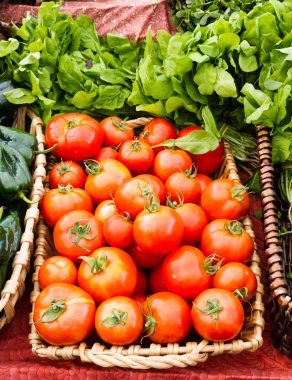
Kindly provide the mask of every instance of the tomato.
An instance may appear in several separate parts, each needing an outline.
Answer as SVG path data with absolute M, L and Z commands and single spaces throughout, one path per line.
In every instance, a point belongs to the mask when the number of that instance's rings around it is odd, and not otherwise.
M 257 287 L 257 279 L 253 271 L 249 267 L 242 263 L 236 262 L 231 262 L 221 267 L 219 270 L 218 270 L 213 278 L 213 287 L 218 288 L 224 289 L 234 293 L 242 302 L 250 300 L 254 295 L 256 291 Z
M 226 341 L 235 338 L 240 332 L 243 326 L 244 320 L 244 310 L 242 305 L 235 295 L 228 291 L 222 289 L 212 288 L 206 290 L 199 294 L 194 301 L 191 312 L 192 322 L 195 329 L 204 339 L 215 341 Z
M 74 285 L 78 284 L 77 283 L 77 269 L 73 261 L 66 257 L 58 256 L 53 256 L 46 259 L 40 268 L 38 274 L 38 281 L 42 289 L 49 285 L 53 283 L 66 283 Z
M 108 244 L 114 247 L 121 248 L 126 248 L 130 246 L 134 243 L 133 234 L 133 224 L 130 219 L 130 215 L 122 215 L 117 213 L 113 215 L 106 219 L 103 225 L 103 235 L 105 239 Z
M 94 202 L 99 203 L 105 200 L 109 200 L 113 198 L 118 187 L 124 180 L 131 178 L 131 175 L 128 169 L 120 162 L 116 160 L 112 159 L 105 159 L 100 163 L 90 160 L 86 161 L 86 170 L 88 174 L 85 184 L 85 189 L 90 195 L 93 201 Z
M 113 159 L 117 159 L 118 155 L 118 152 L 114 149 L 110 147 L 104 147 L 100 149 L 98 153 L 93 159 L 99 162 L 103 161 L 105 159 L 109 159 L 107 158 Z
M 96 249 L 106 245 L 103 236 L 101 223 L 96 219 L 92 213 L 82 210 L 74 210 L 62 216 L 57 222 L 54 228 L 53 235 L 54 244 L 57 252 L 61 255 L 69 258 L 76 263 L 80 262 L 79 256 L 87 256 Z
M 208 275 L 204 267 L 205 256 L 198 248 L 185 245 L 176 249 L 167 255 L 162 265 L 162 274 L 164 282 L 168 291 L 172 292 L 182 297 L 188 301 L 193 301 L 196 296 L 204 290 L 210 288 L 212 283 L 212 276 Z
M 49 177 L 49 184 L 51 189 L 58 188 L 59 183 L 64 186 L 70 185 L 76 188 L 84 188 L 85 181 L 87 176 L 85 171 L 82 166 L 75 162 L 71 161 L 61 161 L 54 166 L 50 172 Z
M 134 132 L 132 128 L 125 122 L 121 118 L 114 116 L 115 117 L 107 117 L 100 122 L 100 126 L 102 127 L 104 133 L 103 144 L 104 147 L 116 147 L 125 141 L 134 139 Z
M 204 174 L 201 174 L 197 173 L 196 178 L 199 182 L 201 187 L 201 193 L 202 193 L 210 182 L 212 182 L 212 179 L 208 176 Z
M 161 181 L 165 183 L 165 182 L 172 173 L 184 171 L 190 168 L 192 164 L 192 161 L 190 157 L 186 152 L 182 150 L 164 149 L 158 153 L 155 157 L 153 167 L 153 174 L 158 177 Z
M 134 177 L 124 181 L 117 189 L 115 193 L 115 198 L 114 198 L 117 209 L 119 213 L 128 212 L 133 221 L 139 213 L 144 210 L 145 201 L 151 196 L 155 195 L 155 189 L 153 185 L 147 181 L 143 179 Z
M 127 249 L 127 251 L 131 256 L 135 262 L 138 268 L 146 269 L 151 268 L 159 264 L 164 259 L 164 255 L 150 254 L 145 252 L 139 247 L 135 244 L 132 245 L 132 246 Z
M 166 206 L 158 206 L 152 203 L 152 206 L 138 214 L 134 222 L 133 228 L 133 232 L 135 243 L 146 253 L 161 255 L 167 254 L 177 247 L 181 243 L 183 235 L 184 229 L 183 223 L 180 217 L 176 211 Z
M 224 259 L 224 264 L 235 261 L 244 263 L 250 260 L 254 250 L 254 242 L 250 235 L 244 230 L 242 224 L 238 221 L 232 221 L 225 219 L 217 219 L 208 224 L 203 231 L 201 239 L 201 249 L 205 256 L 208 256 L 214 253 Z
M 166 190 L 163 182 L 157 177 L 151 174 L 147 174 L 149 173 L 145 174 L 141 174 L 135 177 L 136 178 L 143 179 L 145 180 L 153 186 L 155 190 L 155 192 L 158 196 L 160 201 L 160 204 L 165 205 L 166 201 Z
M 139 306 L 143 308 L 144 303 L 145 304 L 147 300 L 147 296 L 143 294 L 144 295 L 138 294 L 134 295 L 131 298 L 137 302 Z
M 98 306 L 95 317 L 95 324 L 96 332 L 103 341 L 112 345 L 128 345 L 136 341 L 142 333 L 144 323 L 142 311 L 136 301 L 131 299 L 131 298 L 119 296 L 120 297 L 113 297 L 104 301 Z
M 148 322 L 149 330 L 146 330 L 150 340 L 156 343 L 162 344 L 179 342 L 186 338 L 191 328 L 191 309 L 187 302 L 181 297 L 169 292 L 160 292 L 150 296 L 147 300 L 146 304 L 143 304 L 144 314 L 149 317 L 146 323 Z
M 186 203 L 184 204 L 180 203 L 180 204 L 173 206 L 175 210 L 180 216 L 182 220 L 184 227 L 184 231 L 182 240 L 181 244 L 192 245 L 196 245 L 200 241 L 202 233 L 204 229 L 208 223 L 207 217 L 203 209 L 199 206 L 195 204 L 191 203 Z
M 147 293 L 148 287 L 148 282 L 147 277 L 144 271 L 140 269 L 138 269 L 137 274 L 137 283 L 133 293 L 133 295 L 143 295 Z
M 173 124 L 167 120 L 163 118 L 154 118 L 146 124 L 142 132 L 139 137 L 139 140 L 145 141 L 151 146 L 157 145 L 169 139 L 176 139 L 176 130 Z M 164 149 L 164 147 L 157 147 L 152 149 L 156 155 L 160 151 Z
M 101 222 L 102 226 L 104 224 L 105 220 L 109 218 L 111 216 L 117 213 L 117 209 L 113 200 L 104 200 L 106 201 L 102 201 L 96 208 L 94 214 L 97 220 Z
M 203 174 L 210 175 L 215 173 L 220 166 L 223 161 L 224 157 L 224 142 L 225 141 L 221 140 L 218 147 L 215 150 L 209 151 L 203 154 L 190 154 L 197 168 L 198 172 Z M 191 132 L 201 130 L 202 128 L 198 126 L 190 126 L 183 129 L 178 133 L 178 138 L 185 136 Z
M 235 181 L 227 179 L 218 179 L 211 182 L 204 191 L 201 196 L 201 206 L 205 211 L 210 221 L 216 219 L 224 218 L 231 219 L 241 219 L 247 215 L 250 205 L 250 201 L 248 193 L 245 187 L 239 183 Z
M 72 186 L 68 186 L 64 187 L 60 186 L 58 189 L 52 189 L 47 192 L 42 199 L 40 205 L 40 209 L 42 214 L 45 221 L 50 227 L 54 227 L 58 220 L 65 214 L 71 211 L 76 210 L 85 210 L 89 212 L 93 212 L 93 204 L 90 195 L 86 191 L 82 189 L 74 188 Z
M 99 303 L 111 297 L 118 296 L 131 296 L 136 286 L 137 280 L 137 268 L 132 258 L 125 252 L 119 248 L 109 247 L 105 247 L 95 250 L 89 257 L 84 257 L 82 262 L 79 267 L 78 274 L 78 285 L 90 294 L 97 303 Z
M 160 292 L 167 291 L 166 285 L 163 278 L 162 273 L 162 263 L 158 265 L 150 270 L 149 275 L 149 287 L 152 294 Z
M 70 284 L 58 283 L 47 285 L 38 296 L 35 302 L 33 312 L 33 321 L 38 334 L 49 344 L 57 346 L 73 345 L 81 342 L 87 337 L 94 327 L 94 320 L 96 309 L 95 303 L 92 298 L 88 293 L 76 286 Z M 56 318 L 48 322 L 49 317 L 54 317 L 53 310 Z M 48 309 L 51 311 L 48 315 Z
M 53 117 L 47 125 L 45 135 L 46 147 L 50 148 L 57 144 L 57 148 L 53 150 L 52 154 L 57 157 L 61 157 L 65 160 L 82 161 L 86 159 L 94 157 L 98 152 L 103 141 L 103 130 L 98 121 L 85 114 L 71 113 L 65 114 Z
M 121 145 L 118 152 L 118 160 L 124 164 L 130 171 L 134 175 L 143 173 L 147 173 L 153 165 L 154 157 L 154 153 L 151 147 L 148 143 L 142 141 L 136 140 L 128 140 Z

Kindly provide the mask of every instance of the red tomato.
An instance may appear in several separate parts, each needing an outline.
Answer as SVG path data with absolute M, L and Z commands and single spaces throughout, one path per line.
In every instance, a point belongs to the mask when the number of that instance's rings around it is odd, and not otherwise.
M 85 171 L 82 166 L 75 162 L 71 161 L 61 161 L 54 166 L 50 172 L 49 177 L 49 184 L 51 189 L 58 188 L 58 185 L 61 185 L 65 186 L 70 185 L 76 188 L 84 188 L 85 181 L 87 176 Z
M 178 202 L 182 199 L 184 203 L 196 203 L 200 200 L 201 194 L 201 187 L 199 182 L 196 178 L 196 174 L 192 175 L 192 167 L 190 169 L 184 172 L 178 172 L 171 174 L 168 178 L 165 183 L 165 187 L 167 192 L 171 197 L 172 201 Z
M 134 175 L 145 173 L 149 171 L 153 164 L 154 159 L 154 155 L 153 151 L 151 147 L 148 143 L 142 141 L 136 140 L 128 140 L 123 143 L 120 147 L 118 153 L 118 160 L 124 164 L 130 171 Z
M 136 294 L 137 295 L 133 295 L 131 298 L 137 302 L 140 308 L 143 308 L 144 302 L 145 304 L 147 300 L 147 296 L 146 295 Z
M 53 189 L 48 191 L 41 200 L 40 207 L 41 212 L 45 221 L 50 227 L 54 227 L 58 220 L 65 214 L 71 211 L 76 210 L 85 210 L 89 212 L 93 212 L 93 204 L 90 195 L 86 191 L 82 189 L 74 188 L 71 186 L 67 186 L 66 188 L 60 187 L 57 189 Z
M 152 268 L 162 262 L 165 256 L 163 255 L 152 254 L 146 253 L 139 247 L 135 244 L 128 248 L 127 251 L 131 256 L 134 260 L 137 266 L 138 267 L 144 269 Z
M 178 247 L 182 240 L 184 229 L 183 223 L 180 217 L 176 211 L 166 206 L 154 206 L 153 205 L 138 214 L 134 222 L 133 228 L 133 232 L 135 243 L 146 253 L 161 255 L 167 254 L 177 247 Z
M 105 247 L 95 250 L 89 257 L 84 257 L 78 271 L 78 285 L 89 293 L 97 303 L 99 303 L 111 297 L 118 296 L 131 296 L 136 286 L 137 280 L 137 268 L 132 258 L 125 252 L 119 248 L 109 247 Z
M 112 345 L 128 345 L 136 341 L 142 333 L 144 323 L 142 311 L 136 301 L 132 300 L 131 298 L 119 296 L 120 297 L 113 297 L 102 302 L 97 309 L 95 319 L 95 325 L 96 331 L 100 338 Z
M 201 249 L 205 256 L 213 255 L 214 253 L 224 259 L 224 264 L 231 262 L 240 262 L 244 263 L 250 260 L 254 250 L 254 242 L 250 235 L 244 230 L 242 224 L 238 221 L 232 221 L 225 219 L 217 219 L 208 224 L 203 231 L 201 239 Z
M 103 161 L 104 159 L 108 159 L 108 158 L 112 159 L 116 159 L 117 161 L 118 153 L 115 149 L 114 149 L 110 147 L 104 147 L 100 149 L 98 153 L 93 159 L 99 162 Z
M 144 314 L 149 317 L 146 323 L 148 322 L 149 329 L 146 331 L 150 340 L 156 343 L 162 344 L 179 342 L 186 338 L 191 328 L 191 309 L 187 302 L 181 297 L 169 292 L 160 292 L 150 296 L 147 300 L 146 304 L 143 304 Z
M 49 285 L 53 283 L 66 283 L 74 285 L 78 284 L 77 283 L 77 269 L 73 261 L 66 257 L 58 256 L 52 256 L 45 260 L 39 270 L 38 275 L 38 281 L 42 289 Z
M 242 305 L 235 295 L 228 291 L 222 289 L 212 288 L 206 290 L 199 294 L 197 298 L 194 300 L 191 313 L 193 326 L 198 333 L 205 339 L 213 341 L 226 341 L 235 338 L 241 331 L 244 321 L 244 310 Z
M 198 172 L 203 174 L 210 175 L 216 172 L 219 168 L 224 158 L 224 142 L 225 141 L 221 140 L 218 147 L 214 151 L 209 151 L 203 154 L 190 154 L 197 168 Z M 177 137 L 179 138 L 185 136 L 191 132 L 201 130 L 202 128 L 198 126 L 192 126 L 185 128 L 180 131 Z
M 202 174 L 197 173 L 196 178 L 199 182 L 201 187 L 201 193 L 202 193 L 210 182 L 212 182 L 212 180 L 209 176 Z
M 157 145 L 169 139 L 176 139 L 176 130 L 173 124 L 167 120 L 163 118 L 154 118 L 149 122 L 147 123 L 139 137 L 139 140 L 145 141 L 151 146 Z M 164 149 L 164 147 L 157 147 L 152 149 L 156 155 L 159 151 Z
M 148 282 L 147 277 L 144 271 L 140 269 L 138 269 L 137 274 L 137 283 L 133 293 L 133 295 L 144 295 L 147 293 L 148 287 Z
M 235 181 L 227 179 L 218 179 L 211 182 L 204 191 L 201 196 L 201 206 L 205 211 L 210 221 L 216 219 L 224 218 L 231 219 L 241 219 L 247 215 L 250 205 L 250 201 L 248 193 L 245 187 L 239 183 Z
M 129 215 L 122 215 L 117 213 L 113 215 L 106 219 L 103 225 L 103 235 L 107 243 L 111 246 L 119 248 L 126 248 L 130 246 L 134 243 L 133 234 L 133 224 L 130 219 Z
M 160 202 L 160 204 L 165 205 L 166 201 L 166 190 L 163 182 L 157 177 L 151 174 L 141 174 L 135 177 L 136 178 L 143 179 L 145 180 L 153 186 L 159 198 Z
M 242 302 L 250 300 L 254 295 L 256 291 L 257 287 L 257 279 L 255 275 L 249 267 L 242 263 L 236 262 L 232 262 L 223 266 L 218 270 L 213 278 L 213 287 L 227 290 L 234 293 Z
M 46 147 L 50 148 L 57 144 L 57 148 L 53 150 L 52 154 L 57 157 L 61 157 L 65 160 L 81 161 L 95 156 L 98 152 L 101 146 L 103 139 L 103 130 L 98 121 L 85 114 L 69 113 L 53 117 L 47 125 L 45 135 Z
M 134 132 L 132 128 L 125 122 L 121 118 L 114 116 L 115 117 L 107 117 L 100 122 L 100 126 L 102 127 L 104 133 L 103 144 L 104 147 L 116 147 L 125 141 L 134 139 Z
M 150 291 L 152 294 L 160 292 L 167 291 L 166 285 L 163 278 L 162 273 L 162 267 L 163 263 L 160 264 L 150 270 L 149 275 L 149 285 Z
M 167 255 L 162 265 L 162 273 L 164 282 L 168 291 L 172 292 L 182 297 L 188 301 L 193 301 L 196 296 L 206 289 L 210 288 L 212 283 L 212 276 L 208 275 L 204 267 L 205 256 L 198 248 L 185 245 L 176 249 Z
M 61 255 L 69 258 L 76 263 L 80 262 L 79 256 L 87 256 L 96 249 L 106 245 L 103 236 L 101 223 L 96 219 L 92 213 L 82 210 L 74 210 L 62 216 L 57 222 L 54 228 L 53 235 L 54 244 L 57 252 Z
M 92 298 L 88 293 L 76 286 L 70 284 L 56 283 L 47 286 L 38 296 L 34 304 L 33 317 L 33 321 L 38 334 L 49 344 L 57 346 L 73 345 L 81 342 L 87 337 L 94 327 L 94 320 L 96 309 L 95 304 Z M 53 317 L 52 312 L 55 314 L 55 318 L 48 322 L 48 318 Z M 49 308 L 52 313 L 47 313 Z
M 94 214 L 97 220 L 101 222 L 102 226 L 104 224 L 105 220 L 106 220 L 111 216 L 117 213 L 117 209 L 113 200 L 104 200 L 106 201 L 102 201 L 96 208 Z
M 105 159 L 100 163 L 93 161 L 87 161 L 87 166 L 86 170 L 88 174 L 85 185 L 85 190 L 89 193 L 91 197 L 94 202 L 99 203 L 105 200 L 109 200 L 113 198 L 118 187 L 124 180 L 131 178 L 131 175 L 128 169 L 120 162 L 116 160 L 110 159 Z
M 182 150 L 164 149 L 158 153 L 155 157 L 153 167 L 153 174 L 160 179 L 165 183 L 169 176 L 174 173 L 184 171 L 190 168 L 192 161 L 190 157 L 186 152 Z

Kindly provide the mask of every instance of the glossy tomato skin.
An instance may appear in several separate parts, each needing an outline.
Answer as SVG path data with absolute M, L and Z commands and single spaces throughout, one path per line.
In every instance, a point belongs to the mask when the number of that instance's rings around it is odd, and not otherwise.
M 118 153 L 115 149 L 114 149 L 110 147 L 104 147 L 100 149 L 98 153 L 94 158 L 96 161 L 100 162 L 104 160 L 109 158 L 112 159 L 116 159 L 117 161 Z
M 116 147 L 124 142 L 128 140 L 132 140 L 134 137 L 134 133 L 133 129 L 129 127 L 129 125 L 120 118 L 115 116 L 110 116 L 103 119 L 100 123 L 104 133 L 103 144 L 104 147 Z
M 165 205 L 166 201 L 166 196 L 167 196 L 165 187 L 163 182 L 157 177 L 151 174 L 147 173 L 148 174 L 141 174 L 135 177 L 136 178 L 145 180 L 153 186 L 157 195 L 158 195 L 160 202 L 161 205 Z
M 80 256 L 87 256 L 96 249 L 105 246 L 105 241 L 103 235 L 102 226 L 92 213 L 84 210 L 74 210 L 62 216 L 57 222 L 54 228 L 53 235 L 54 244 L 57 251 L 61 256 L 64 256 L 69 258 L 76 263 L 80 263 L 81 261 Z
M 103 235 L 107 243 L 111 246 L 123 249 L 129 247 L 134 243 L 133 232 L 133 223 L 125 217 L 118 213 L 111 216 L 104 222 L 103 227 Z
M 191 312 L 193 325 L 196 331 L 205 339 L 213 341 L 226 341 L 235 338 L 241 331 L 244 321 L 244 310 L 242 305 L 235 295 L 228 291 L 222 289 L 212 288 L 206 290 L 199 294 L 194 301 Z M 201 310 L 208 308 L 208 300 L 217 300 L 217 304 L 223 309 L 218 312 L 218 316 L 216 322 L 216 324 L 211 314 L 203 313 Z
M 215 288 L 219 288 L 227 290 L 233 292 L 246 288 L 243 294 L 247 296 L 239 299 L 242 303 L 249 300 L 254 296 L 257 288 L 257 279 L 255 275 L 251 269 L 246 265 L 242 263 L 236 262 L 230 262 L 220 268 L 213 277 L 213 281 L 212 286 Z
M 149 273 L 149 286 L 151 294 L 154 294 L 159 292 L 168 291 L 162 274 L 162 267 L 163 263 L 160 263 L 160 264 L 152 268 Z
M 46 147 L 49 148 L 57 144 L 57 148 L 53 150 L 52 154 L 57 157 L 63 158 L 65 160 L 81 161 L 95 156 L 98 152 L 101 146 L 103 139 L 103 131 L 98 121 L 85 114 L 68 113 L 62 115 L 53 117 L 47 125 L 46 128 L 45 138 L 46 142 Z
M 79 267 L 78 274 L 78 285 L 90 294 L 91 294 L 95 302 L 99 303 L 111 297 L 118 296 L 125 296 L 129 297 L 133 294 L 137 281 L 137 268 L 132 258 L 124 251 L 118 248 L 110 247 L 104 247 L 96 250 L 88 257 L 93 258 L 102 258 L 106 257 L 107 261 L 105 267 L 100 272 L 94 273 L 88 263 L 83 260 Z
M 201 193 L 202 193 L 210 182 L 212 182 L 212 179 L 208 176 L 207 175 L 198 173 L 196 176 L 196 179 L 199 181 L 201 189 Z
M 192 166 L 192 161 L 190 157 L 186 152 L 182 150 L 164 149 L 158 153 L 155 157 L 153 167 L 153 174 L 159 178 L 164 184 L 169 176 L 174 173 L 188 170 Z
M 156 343 L 162 344 L 171 343 L 176 343 L 182 341 L 189 333 L 191 326 L 191 309 L 187 302 L 181 297 L 169 292 L 159 292 L 151 295 L 143 306 L 144 313 L 149 316 L 148 306 L 151 311 L 152 315 L 156 322 L 155 329 L 153 333 L 149 337 L 150 340 Z
M 163 118 L 154 118 L 148 123 L 147 123 L 139 137 L 139 140 L 146 141 L 151 146 L 157 145 L 169 139 L 176 139 L 176 130 L 174 125 L 167 120 Z M 164 147 L 157 147 L 152 149 L 156 155 L 160 151 L 164 149 Z
M 183 235 L 184 229 L 183 223 L 180 216 L 172 209 L 166 206 L 160 206 L 158 211 L 152 212 L 145 210 L 138 214 L 134 222 L 133 229 L 133 233 L 135 242 L 144 252 L 152 254 L 163 255 L 169 253 L 181 243 Z
M 146 274 L 142 269 L 138 269 L 137 274 L 137 283 L 132 296 L 137 295 L 146 295 L 148 288 L 148 282 Z
M 215 150 L 207 152 L 203 154 L 190 154 L 197 168 L 198 172 L 202 174 L 211 175 L 215 173 L 219 168 L 223 161 L 224 157 L 224 142 L 225 141 L 221 140 L 218 147 Z M 178 138 L 185 136 L 193 131 L 198 131 L 203 129 L 198 126 L 190 126 L 183 129 L 178 133 Z
M 50 189 L 58 188 L 58 184 L 59 185 L 67 186 L 68 184 L 76 188 L 84 188 L 86 177 L 86 173 L 82 166 L 75 162 L 71 161 L 61 161 L 54 166 L 50 172 L 49 177 L 49 181 Z
M 249 196 L 244 186 L 232 180 L 226 179 L 218 179 L 211 182 L 204 191 L 201 196 L 201 206 L 205 211 L 210 221 L 221 218 L 234 219 L 241 219 L 248 214 L 250 203 Z M 241 194 L 238 195 L 238 190 Z
M 99 204 L 96 208 L 94 214 L 97 220 L 103 225 L 105 221 L 106 220 L 111 216 L 117 213 L 118 212 L 114 202 L 113 200 L 106 200 L 99 203 Z
M 181 172 L 177 172 L 170 175 L 166 181 L 165 186 L 167 193 L 171 196 L 171 200 L 178 202 L 182 199 L 184 203 L 198 203 L 200 199 L 201 195 L 201 187 L 199 181 L 195 178 L 189 178 L 185 173 Z
M 40 268 L 38 274 L 38 281 L 42 289 L 51 284 L 56 283 L 66 283 L 74 285 L 78 284 L 77 283 L 77 269 L 73 261 L 66 257 L 58 256 L 53 256 L 46 259 Z
M 134 343 L 139 338 L 142 333 L 144 321 L 142 312 L 137 302 L 131 298 L 119 296 L 120 297 L 113 297 L 102 302 L 97 309 L 95 319 L 95 326 L 97 334 L 107 343 L 113 345 L 128 345 Z M 107 319 L 112 315 L 114 309 L 117 313 L 127 313 L 123 319 L 123 322 L 119 323 L 114 326 L 111 326 Z
M 127 249 L 127 251 L 131 256 L 135 262 L 138 268 L 146 269 L 151 268 L 157 265 L 162 262 L 165 256 L 164 255 L 150 254 L 145 252 L 139 247 L 135 244 L 132 245 L 132 246 Z
M 249 261 L 254 251 L 254 242 L 250 235 L 242 228 L 242 233 L 232 233 L 228 230 L 233 222 L 237 224 L 241 222 L 227 220 L 225 219 L 217 219 L 208 224 L 203 231 L 201 239 L 201 249 L 205 256 L 208 256 L 214 253 L 224 259 L 224 264 L 235 261 L 245 263 Z
M 52 189 L 48 191 L 42 199 L 40 205 L 40 209 L 44 218 L 44 219 L 48 226 L 54 227 L 58 220 L 65 214 L 71 211 L 76 210 L 85 210 L 89 212 L 93 212 L 93 204 L 90 196 L 84 189 L 72 188 L 67 192 L 63 192 L 58 189 Z
M 154 157 L 154 153 L 151 147 L 147 142 L 135 140 L 128 140 L 123 143 L 120 147 L 118 153 L 118 160 L 124 164 L 130 171 L 132 175 L 137 175 L 143 173 L 147 173 L 153 165 Z
M 193 301 L 197 295 L 201 293 L 202 291 L 211 287 L 212 281 L 212 276 L 208 275 L 204 268 L 205 255 L 200 250 L 194 247 L 184 245 L 179 247 L 167 255 L 162 265 L 162 274 L 167 290 L 183 297 L 186 301 Z
M 96 307 L 92 298 L 88 293 L 76 286 L 70 284 L 58 283 L 48 285 L 40 294 L 35 301 L 33 315 L 33 321 L 40 336 L 48 343 L 56 346 L 73 345 L 79 343 L 85 339 L 93 329 Z M 66 304 L 64 312 L 54 321 L 46 323 L 41 323 L 40 319 L 44 312 L 50 307 L 53 300 L 64 300 Z

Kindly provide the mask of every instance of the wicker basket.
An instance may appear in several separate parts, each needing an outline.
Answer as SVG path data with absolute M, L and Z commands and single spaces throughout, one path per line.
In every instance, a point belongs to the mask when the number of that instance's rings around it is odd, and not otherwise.
M 85 341 L 78 345 L 62 347 L 51 346 L 44 342 L 38 334 L 32 321 L 32 312 L 30 316 L 31 333 L 29 339 L 34 354 L 45 358 L 66 360 L 79 359 L 83 362 L 88 362 L 103 367 L 118 367 L 138 369 L 146 369 L 150 368 L 165 369 L 176 366 L 180 367 L 193 366 L 206 361 L 209 355 L 217 355 L 225 353 L 236 354 L 244 350 L 255 351 L 263 344 L 262 334 L 264 323 L 263 315 L 264 311 L 264 305 L 262 301 L 262 297 L 264 290 L 260 280 L 261 272 L 259 265 L 259 258 L 256 245 L 251 261 L 251 268 L 256 275 L 258 282 L 257 292 L 251 304 L 252 311 L 248 308 L 246 309 L 245 324 L 240 338 L 227 342 L 221 343 L 204 340 L 185 342 L 187 343 L 162 345 L 153 343 L 148 347 L 133 345 L 125 347 L 111 346 L 106 346 L 97 340 L 91 347 Z M 32 309 L 36 298 L 40 292 L 40 287 L 38 281 L 38 271 L 47 257 L 55 254 L 52 235 L 41 217 L 37 232 L 35 258 L 35 271 L 33 275 L 34 288 L 31 294 Z M 228 178 L 239 181 L 239 178 L 234 160 L 227 143 L 225 149 L 225 160 L 218 174 L 219 177 Z M 244 227 L 249 234 L 254 238 L 251 221 L 247 216 L 243 221 Z M 135 120 L 135 127 L 140 125 L 140 120 Z M 143 119 L 144 125 L 149 119 Z
M 269 131 L 262 126 L 257 129 L 258 137 L 258 149 L 261 185 L 261 192 L 265 240 L 265 254 L 267 262 L 267 270 L 269 290 L 269 295 L 268 306 L 271 314 L 273 341 L 275 346 L 279 348 L 284 353 L 292 358 L 292 287 L 292 280 L 289 285 L 286 280 L 286 274 L 292 271 L 292 234 L 282 239 L 279 238 L 279 228 L 281 224 L 291 231 L 291 225 L 286 221 L 279 221 L 277 213 L 278 209 L 274 181 L 273 167 L 271 163 L 271 154 L 272 148 L 269 136 Z
M 5 285 L 1 293 L 0 306 L 0 329 L 6 324 L 11 322 L 15 314 L 15 305 L 18 300 L 23 294 L 25 287 L 25 279 L 30 267 L 30 260 L 34 246 L 34 233 L 36 225 L 39 219 L 39 213 L 38 202 L 44 192 L 44 183 L 46 176 L 46 157 L 43 153 L 36 156 L 33 165 L 33 187 L 29 199 L 36 202 L 29 205 L 26 212 L 24 223 L 24 231 L 21 238 L 20 247 L 13 261 L 12 267 L 13 269 L 10 279 L 6 281 Z M 44 150 L 44 136 L 42 132 L 43 123 L 28 107 L 20 107 L 17 112 L 13 127 L 18 129 L 25 130 L 25 120 L 27 115 L 31 120 L 30 133 L 36 136 L 38 150 Z

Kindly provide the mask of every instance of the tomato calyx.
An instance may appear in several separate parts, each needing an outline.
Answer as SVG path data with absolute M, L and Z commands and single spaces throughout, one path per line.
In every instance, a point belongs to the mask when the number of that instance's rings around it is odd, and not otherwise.
M 230 234 L 235 235 L 241 235 L 243 231 L 243 226 L 241 222 L 236 220 L 232 220 L 229 225 L 226 222 L 224 226 L 224 227 Z
M 73 186 L 70 184 L 68 184 L 65 186 L 61 184 L 59 184 L 58 187 L 58 191 L 61 193 L 66 194 L 73 191 Z
M 141 191 L 141 195 L 146 198 L 149 198 L 154 196 L 153 192 L 149 189 L 148 184 L 143 188 L 141 186 L 138 181 L 138 185 L 137 185 L 140 191 Z
M 134 151 L 140 151 L 141 149 L 141 142 L 138 140 L 134 140 L 131 144 L 131 152 Z
M 101 172 L 101 167 L 100 163 L 96 160 L 93 159 L 89 159 L 84 161 L 85 169 L 86 173 L 92 175 L 93 175 L 97 174 Z
M 65 300 L 57 300 L 53 299 L 50 306 L 41 316 L 39 320 L 34 323 L 47 323 L 55 321 L 65 310 L 66 306 L 66 304 Z M 43 319 L 47 316 L 46 320 Z
M 247 188 L 246 186 L 239 185 L 235 185 L 235 186 L 231 188 L 231 194 L 232 198 L 237 200 L 239 202 L 243 202 L 248 195 Z
M 196 178 L 197 174 L 197 169 L 195 165 L 196 164 L 192 164 L 189 169 L 186 170 L 182 172 L 186 177 L 192 179 Z
M 65 134 L 71 129 L 72 129 L 78 125 L 78 121 L 74 120 L 69 120 L 66 126 L 65 127 Z
M 71 169 L 72 161 L 68 162 L 70 163 L 65 164 L 63 160 L 61 158 L 61 162 L 59 166 L 58 168 L 57 166 L 57 169 L 59 173 L 60 176 L 64 175 L 65 173 L 73 171 Z
M 140 343 L 146 338 L 150 336 L 154 333 L 156 328 L 157 322 L 153 316 L 153 314 L 149 304 L 148 298 L 147 297 L 146 304 L 148 314 L 146 315 L 143 310 L 140 304 L 138 304 L 141 309 L 145 322 L 143 329 L 143 333 L 148 331 L 148 333 L 141 338 Z
M 211 315 L 211 316 L 213 319 L 215 325 L 217 326 L 218 312 L 224 309 L 223 308 L 218 302 L 219 302 L 217 298 L 213 298 L 215 299 L 208 299 L 206 302 L 207 307 L 203 309 L 198 308 L 196 304 L 195 307 L 201 312 L 207 315 Z
M 144 210 L 149 212 L 150 213 L 155 213 L 159 211 L 160 207 L 160 202 L 158 197 L 150 196 L 150 197 L 145 199 L 144 204 Z
M 76 244 L 76 246 L 88 252 L 90 252 L 90 250 L 85 247 L 84 247 L 78 242 L 83 238 L 89 240 L 94 240 L 96 237 L 96 235 L 92 237 L 89 236 L 89 234 L 91 230 L 90 224 L 89 223 L 82 225 L 77 221 L 74 226 L 73 228 L 69 229 L 68 234 L 70 239 L 72 243 Z M 73 238 L 73 233 L 75 236 L 75 241 Z
M 118 120 L 114 118 L 112 118 L 112 124 L 117 128 L 122 131 L 131 130 L 131 128 L 125 125 L 125 122 L 129 119 L 127 118 L 123 119 L 121 122 Z
M 238 289 L 237 289 L 232 293 L 239 299 L 247 300 L 249 297 L 249 295 L 247 287 L 243 287 Z
M 102 254 L 97 256 L 96 258 L 84 256 L 80 256 L 79 259 L 86 261 L 86 263 L 90 266 L 91 270 L 92 273 L 94 274 L 102 272 L 105 268 L 108 262 L 108 258 L 107 258 L 106 254 L 102 253 Z
M 142 139 L 146 139 L 150 134 L 150 131 L 144 131 L 146 132 L 142 132 L 140 136 Z
M 120 216 L 121 217 L 127 221 L 132 223 L 130 214 L 128 213 L 130 212 L 124 211 L 119 214 Z
M 171 208 L 176 209 L 182 207 L 184 203 L 184 199 L 183 195 L 180 196 L 177 191 L 176 193 L 179 201 L 173 201 L 171 200 L 171 196 L 169 193 L 167 196 L 166 205 Z
M 102 321 L 101 320 L 101 325 L 108 328 L 113 327 L 119 324 L 126 325 L 126 324 L 125 320 L 128 315 L 128 313 L 124 311 L 118 311 L 117 309 L 113 308 L 110 315 L 107 317 Z
M 224 258 L 219 259 L 221 258 L 215 253 L 206 257 L 203 264 L 204 269 L 207 274 L 212 276 L 216 274 L 216 273 L 220 268 L 221 267 L 224 260 Z

